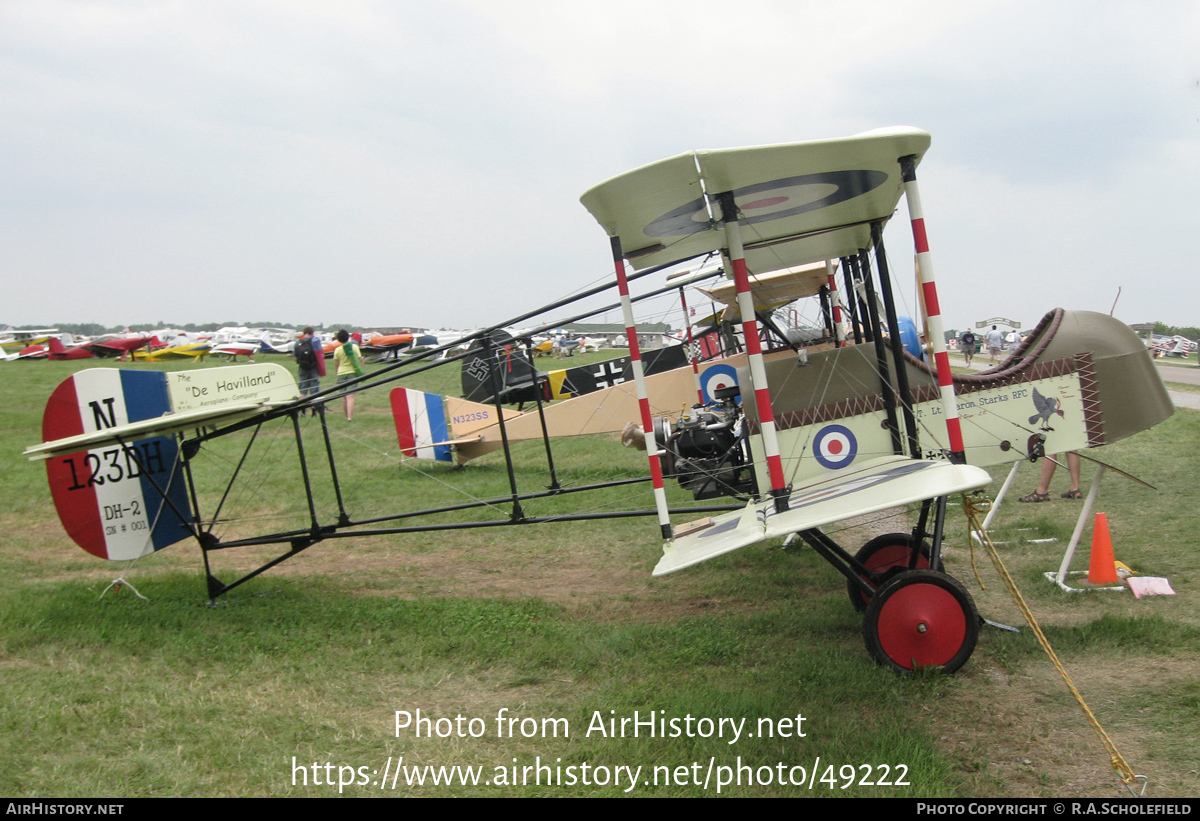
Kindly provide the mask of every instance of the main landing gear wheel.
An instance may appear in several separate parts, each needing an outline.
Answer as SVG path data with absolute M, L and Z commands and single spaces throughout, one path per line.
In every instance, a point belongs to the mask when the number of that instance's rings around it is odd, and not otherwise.
M 866 543 L 856 554 L 854 558 L 874 573 L 883 573 L 893 569 L 897 571 L 908 569 L 914 539 L 909 533 L 892 533 L 877 537 Z M 869 599 L 867 595 L 851 581 L 847 579 L 847 591 L 851 602 L 855 609 L 861 612 L 865 610 Z M 922 541 L 916 569 L 930 569 L 930 549 L 927 543 Z M 870 579 L 863 576 L 864 580 L 871 584 Z
M 904 673 L 935 668 L 946 674 L 956 672 L 974 652 L 980 628 L 980 620 L 973 599 L 961 584 L 949 576 L 932 570 L 922 569 L 902 572 L 882 585 L 868 603 L 864 617 L 864 635 L 867 648 L 878 663 Z

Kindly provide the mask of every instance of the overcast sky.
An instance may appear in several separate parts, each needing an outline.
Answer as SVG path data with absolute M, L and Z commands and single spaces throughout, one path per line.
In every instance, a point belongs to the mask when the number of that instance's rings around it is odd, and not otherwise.
M 1200 4 L 1189 2 L 703 2 L 524 2 L 520 0 L 99 2 L 2 0 L 0 24 L 0 323 L 263 321 L 469 327 L 497 322 L 612 274 L 606 236 L 577 201 L 584 189 L 630 168 L 688 150 L 839 137 L 887 125 L 916 125 L 934 135 L 919 176 L 947 328 L 1000 314 L 1030 325 L 1052 306 L 1108 311 L 1122 287 L 1115 314 L 1124 321 L 1200 325 Z M 911 271 L 911 242 L 904 207 L 886 235 L 896 270 Z

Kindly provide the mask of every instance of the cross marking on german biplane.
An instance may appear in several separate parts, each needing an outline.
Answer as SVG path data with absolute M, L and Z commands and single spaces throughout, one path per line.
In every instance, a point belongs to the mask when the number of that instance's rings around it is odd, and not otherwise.
M 623 366 L 619 366 L 617 362 L 610 362 L 608 363 L 602 363 L 593 374 L 598 388 L 607 388 L 612 387 L 625 381 L 623 374 Z

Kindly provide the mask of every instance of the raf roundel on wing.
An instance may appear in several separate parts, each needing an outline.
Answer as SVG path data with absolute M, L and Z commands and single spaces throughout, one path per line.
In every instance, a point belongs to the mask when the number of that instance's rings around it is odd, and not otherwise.
M 854 198 L 875 189 L 887 180 L 887 174 L 876 170 L 844 170 L 789 177 L 748 186 L 735 190 L 733 194 L 741 214 L 740 222 L 749 225 L 793 216 L 822 209 Z M 696 233 L 710 228 L 708 212 L 703 198 L 698 198 L 655 219 L 644 230 L 645 235 L 655 237 L 680 236 Z

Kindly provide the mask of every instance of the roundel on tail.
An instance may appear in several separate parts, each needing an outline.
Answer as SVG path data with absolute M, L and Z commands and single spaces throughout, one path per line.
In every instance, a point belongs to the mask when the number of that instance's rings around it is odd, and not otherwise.
M 701 387 L 703 398 L 706 404 L 716 402 L 715 392 L 719 389 L 738 385 L 736 369 L 729 364 L 716 364 L 705 369 L 700 375 Z

